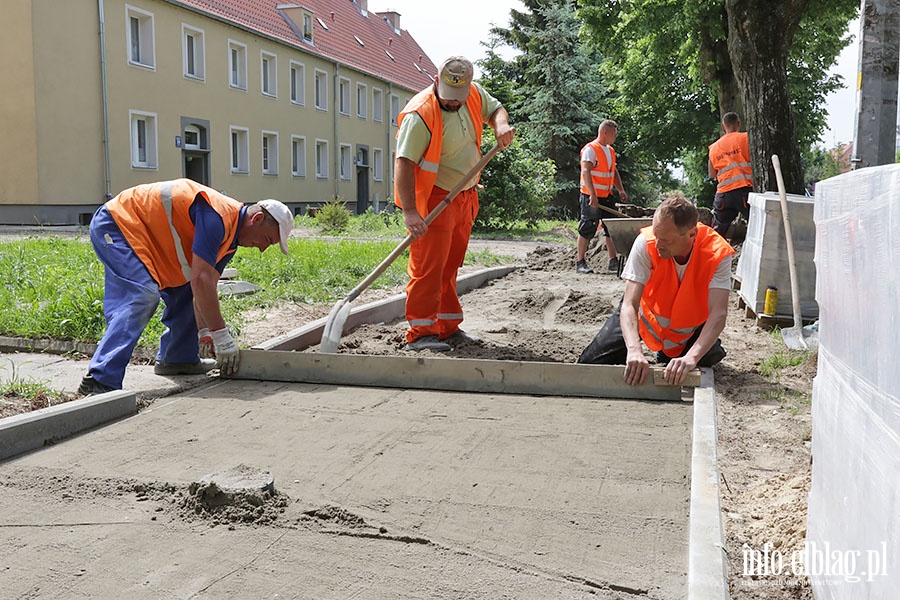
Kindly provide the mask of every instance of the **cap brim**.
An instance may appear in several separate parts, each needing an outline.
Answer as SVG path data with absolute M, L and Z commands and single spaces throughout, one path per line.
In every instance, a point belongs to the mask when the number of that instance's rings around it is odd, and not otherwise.
M 438 93 L 441 99 L 447 101 L 463 102 L 467 100 L 469 89 L 466 87 L 462 87 L 458 88 L 444 85 L 443 83 L 439 83 L 438 88 Z
M 287 241 L 289 233 L 284 231 L 284 230 L 279 224 L 279 230 L 280 236 L 279 245 L 281 250 L 283 254 L 288 255 L 288 248 Z

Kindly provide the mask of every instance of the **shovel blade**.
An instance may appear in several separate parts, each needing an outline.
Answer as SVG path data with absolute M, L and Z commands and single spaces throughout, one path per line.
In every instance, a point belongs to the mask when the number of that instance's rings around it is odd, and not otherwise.
M 349 315 L 351 307 L 350 303 L 344 298 L 336 304 L 331 311 L 325 323 L 319 349 L 319 353 L 328 353 L 332 354 L 337 352 L 344 325 Z
M 791 327 L 782 329 L 781 330 L 782 339 L 789 348 L 801 350 L 815 350 L 818 345 L 817 331 L 809 331 L 802 327 Z

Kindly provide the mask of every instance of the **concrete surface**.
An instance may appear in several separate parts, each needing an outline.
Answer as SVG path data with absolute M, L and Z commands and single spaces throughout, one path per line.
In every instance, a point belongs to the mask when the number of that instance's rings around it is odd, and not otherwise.
M 8 381 L 15 378 L 48 384 L 55 390 L 62 392 L 75 393 L 87 371 L 89 360 L 83 356 L 75 357 L 60 354 L 24 351 L 9 351 L 10 345 L 5 345 L 6 352 L 0 353 L 0 381 Z M 194 388 L 218 379 L 208 374 L 198 375 L 161 376 L 153 374 L 153 365 L 144 365 L 130 364 L 126 370 L 123 388 L 135 393 L 140 404 L 144 405 L 153 399 L 168 396 L 178 392 Z
M 47 446 L 92 428 L 137 413 L 136 394 L 120 390 L 47 407 L 34 411 L 0 419 L 0 460 Z
M 220 380 L 211 376 L 158 377 L 150 366 L 130 365 L 124 386 L 144 401 L 141 413 L 0 464 L 0 549 L 0 596 L 39 598 L 417 598 L 614 599 L 725 598 L 715 450 L 715 401 L 710 374 L 694 403 L 354 387 L 329 384 Z M 0 355 L 0 378 L 21 377 L 50 382 L 56 390 L 75 391 L 88 362 L 51 354 L 20 353 Z M 209 474 L 238 469 L 272 474 L 276 495 L 230 506 L 205 505 L 194 491 Z
M 158 401 L 138 415 L 0 465 L 0 547 L 6 548 L 0 567 L 0 588 L 11 597 L 84 598 L 685 598 L 687 589 L 689 489 L 692 407 L 689 403 L 516 396 L 240 381 L 225 381 Z M 207 474 L 243 464 L 272 473 L 283 511 L 266 523 L 218 523 L 189 509 L 186 489 Z

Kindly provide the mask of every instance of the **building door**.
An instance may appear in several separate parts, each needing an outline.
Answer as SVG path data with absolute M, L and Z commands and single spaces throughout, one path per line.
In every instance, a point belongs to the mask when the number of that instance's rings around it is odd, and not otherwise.
M 187 178 L 206 186 L 210 186 L 210 155 L 209 124 L 207 120 L 185 117 L 181 117 L 182 135 L 182 145 L 183 177 Z
M 368 146 L 357 145 L 356 156 L 355 162 L 356 166 L 357 194 L 357 214 L 361 214 L 365 213 L 369 206 L 369 173 Z
M 209 186 L 209 176 L 208 153 L 195 151 L 183 150 L 183 157 L 184 162 L 183 171 L 183 176 L 203 185 Z

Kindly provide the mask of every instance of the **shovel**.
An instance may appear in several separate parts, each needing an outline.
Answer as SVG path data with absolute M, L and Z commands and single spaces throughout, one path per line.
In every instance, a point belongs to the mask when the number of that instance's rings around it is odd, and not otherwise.
M 780 329 L 783 340 L 788 347 L 794 349 L 807 349 L 816 344 L 815 332 L 805 331 L 802 324 L 802 316 L 800 305 L 799 285 L 796 267 L 791 225 L 788 210 L 787 197 L 780 165 L 780 161 L 778 155 L 772 155 L 772 162 L 774 167 L 779 193 L 780 203 L 785 233 L 792 301 L 793 317 L 793 327 Z M 807 337 L 811 338 L 808 342 Z
M 394 261 L 415 239 L 410 234 L 361 282 L 349 293 L 347 297 L 339 301 L 332 309 L 325 323 L 319 350 L 320 353 L 337 353 L 339 341 L 351 309 L 351 302 L 355 299 L 385 271 Z M 460 181 L 432 211 L 424 219 L 425 223 L 429 224 L 434 221 L 460 192 L 465 184 L 480 171 L 481 171 L 499 150 L 499 145 L 494 145 Z

